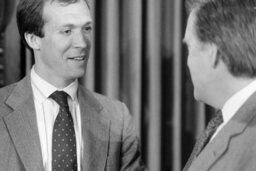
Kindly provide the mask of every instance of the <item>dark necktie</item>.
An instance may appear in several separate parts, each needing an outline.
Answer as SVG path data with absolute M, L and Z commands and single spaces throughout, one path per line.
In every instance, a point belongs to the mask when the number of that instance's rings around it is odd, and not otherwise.
M 67 99 L 68 95 L 63 91 L 55 91 L 54 93 L 50 95 L 51 98 L 59 104 L 60 108 L 57 116 L 54 123 L 52 138 L 52 171 L 77 171 L 77 163 L 76 144 L 76 140 L 73 120 L 70 112 Z
M 221 111 L 219 110 L 216 114 L 214 118 L 208 123 L 207 127 L 203 133 L 202 133 L 200 137 L 197 141 L 189 158 L 189 159 L 186 164 L 183 170 L 183 171 L 187 171 L 191 164 L 194 160 L 200 153 L 209 141 L 214 133 L 217 129 L 220 124 L 223 123 L 223 119 Z

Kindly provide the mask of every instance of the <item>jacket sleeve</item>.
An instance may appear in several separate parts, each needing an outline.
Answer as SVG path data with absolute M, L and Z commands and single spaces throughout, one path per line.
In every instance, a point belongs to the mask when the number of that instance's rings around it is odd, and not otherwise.
M 134 171 L 143 171 L 147 170 L 141 159 L 141 151 L 140 140 L 137 134 L 133 120 L 126 106 L 122 102 L 123 114 L 124 114 L 123 121 L 122 138 L 121 151 L 121 171 L 127 171 L 125 170 Z

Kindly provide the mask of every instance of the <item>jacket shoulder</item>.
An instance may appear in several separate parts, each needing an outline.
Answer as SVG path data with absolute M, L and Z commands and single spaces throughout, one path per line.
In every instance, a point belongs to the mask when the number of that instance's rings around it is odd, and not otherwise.
M 123 104 L 121 101 L 107 97 L 107 96 L 94 92 L 93 93 L 94 97 L 99 101 L 101 105 L 106 106 L 110 105 L 119 106 Z
M 125 120 L 131 117 L 130 113 L 126 105 L 122 102 L 118 100 L 110 98 L 104 95 L 94 92 L 92 92 L 93 97 L 95 98 L 98 103 L 102 108 L 102 111 L 104 112 L 101 112 L 104 116 L 111 120 L 115 121 L 117 123 L 121 123 Z
M 15 87 L 16 87 L 17 83 L 12 83 L 14 84 L 11 84 L 7 86 L 0 88 L 0 103 L 2 103 L 6 101 L 6 100 L 9 96 Z
M 105 111 L 111 115 L 113 117 L 123 117 L 123 115 L 129 113 L 128 110 L 127 106 L 122 102 L 118 100 L 110 98 L 101 94 L 95 93 L 94 94 L 93 92 L 94 96 L 100 104 L 101 105 L 102 105 L 104 111 Z

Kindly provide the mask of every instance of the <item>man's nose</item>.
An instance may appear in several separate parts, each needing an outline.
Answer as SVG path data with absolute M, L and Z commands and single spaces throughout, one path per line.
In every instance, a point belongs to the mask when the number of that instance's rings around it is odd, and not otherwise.
M 77 48 L 85 48 L 87 47 L 89 42 L 89 38 L 85 35 L 82 33 L 77 33 L 73 38 L 73 46 Z

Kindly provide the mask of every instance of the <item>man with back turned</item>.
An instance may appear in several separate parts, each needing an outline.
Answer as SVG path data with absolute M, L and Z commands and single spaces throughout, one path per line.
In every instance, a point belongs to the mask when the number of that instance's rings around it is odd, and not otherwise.
M 187 62 L 194 87 L 194 96 L 197 100 L 205 103 L 213 107 L 218 111 L 214 117 L 208 124 L 206 129 L 198 139 L 191 155 L 183 171 L 249 171 L 256 170 L 256 69 L 256 4 L 254 0 L 186 0 L 186 7 L 189 14 L 187 24 L 184 41 L 188 48 L 188 57 Z

